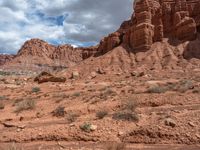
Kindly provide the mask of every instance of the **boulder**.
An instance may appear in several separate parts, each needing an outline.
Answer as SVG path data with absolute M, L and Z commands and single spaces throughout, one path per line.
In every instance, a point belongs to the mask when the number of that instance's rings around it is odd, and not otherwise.
M 66 78 L 64 77 L 57 77 L 47 72 L 43 72 L 41 73 L 36 77 L 35 77 L 34 81 L 39 83 L 50 82 L 65 82 L 66 80 Z

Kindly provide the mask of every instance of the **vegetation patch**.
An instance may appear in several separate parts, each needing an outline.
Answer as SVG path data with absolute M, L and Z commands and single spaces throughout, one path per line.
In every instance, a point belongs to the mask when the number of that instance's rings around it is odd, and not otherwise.
M 104 110 L 100 111 L 99 110 L 96 114 L 96 116 L 98 119 L 102 119 L 108 115 L 108 111 Z
M 15 112 L 18 113 L 19 113 L 26 110 L 31 110 L 35 109 L 35 107 L 36 105 L 34 100 L 32 99 L 26 99 L 28 100 L 24 100 L 16 104 L 16 108 Z
M 33 92 L 31 93 L 37 93 L 41 91 L 42 90 L 38 87 L 33 87 L 31 91 Z
M 65 111 L 65 107 L 60 106 L 58 107 L 52 112 L 53 116 L 58 117 L 64 117 L 66 113 Z
M 4 109 L 5 107 L 6 106 L 2 103 L 4 102 L 0 102 L 0 110 Z
M 68 123 L 72 123 L 76 121 L 78 119 L 79 115 L 75 113 L 70 113 L 72 112 L 68 113 L 67 112 L 67 117 L 66 118 L 68 122 Z

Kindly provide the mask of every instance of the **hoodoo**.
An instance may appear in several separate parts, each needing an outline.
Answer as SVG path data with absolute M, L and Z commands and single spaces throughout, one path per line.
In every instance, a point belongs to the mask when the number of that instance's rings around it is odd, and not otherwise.
M 176 40 L 175 39 L 182 41 L 189 41 L 195 39 L 200 26 L 200 10 L 198 9 L 200 6 L 200 0 L 136 0 L 133 5 L 134 11 L 131 20 L 124 22 L 121 26 L 119 30 L 105 38 L 101 42 L 99 47 L 99 51 L 105 53 L 117 46 L 119 46 L 122 42 L 122 44 L 131 48 L 134 52 L 141 51 L 145 51 L 149 50 L 154 42 L 161 41 L 165 38 Z

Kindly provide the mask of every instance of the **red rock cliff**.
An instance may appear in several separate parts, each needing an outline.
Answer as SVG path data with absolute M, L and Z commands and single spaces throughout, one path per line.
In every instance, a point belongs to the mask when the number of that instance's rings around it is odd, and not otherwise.
M 198 31 L 200 30 L 200 0 L 135 0 L 133 7 L 134 8 L 134 12 L 132 16 L 131 20 L 124 22 L 121 26 L 119 30 L 112 34 L 102 40 L 98 49 L 100 53 L 105 53 L 109 51 L 115 47 L 121 44 L 130 48 L 135 52 L 140 51 L 146 51 L 150 48 L 153 43 L 158 41 L 162 41 L 162 39 L 166 37 L 172 39 L 176 39 L 181 41 L 194 40 Z

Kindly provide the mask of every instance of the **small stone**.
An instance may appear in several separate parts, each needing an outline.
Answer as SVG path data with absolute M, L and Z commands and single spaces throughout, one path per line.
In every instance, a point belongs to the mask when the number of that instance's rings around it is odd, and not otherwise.
M 195 127 L 195 124 L 192 122 L 187 123 L 192 127 Z
M 196 134 L 196 136 L 199 140 L 200 139 L 200 135 L 198 134 Z
M 124 135 L 124 132 L 121 131 L 117 134 L 120 136 Z
M 22 125 L 17 127 L 20 129 L 25 129 L 26 127 L 26 125 Z
M 92 72 L 91 75 L 92 80 L 94 77 L 95 79 L 97 75 L 96 72 Z
M 97 126 L 95 125 L 91 125 L 90 128 L 91 131 L 93 131 L 97 130 Z
M 72 123 L 68 126 L 73 127 L 76 125 Z
M 166 118 L 168 119 L 165 119 L 165 124 L 166 126 L 170 126 L 174 128 L 176 125 L 176 121 L 170 118 Z
M 17 132 L 21 132 L 23 130 L 19 128 L 18 127 Z
M 78 71 L 74 71 L 72 74 L 72 78 L 74 79 L 78 79 L 79 77 L 79 72 Z

